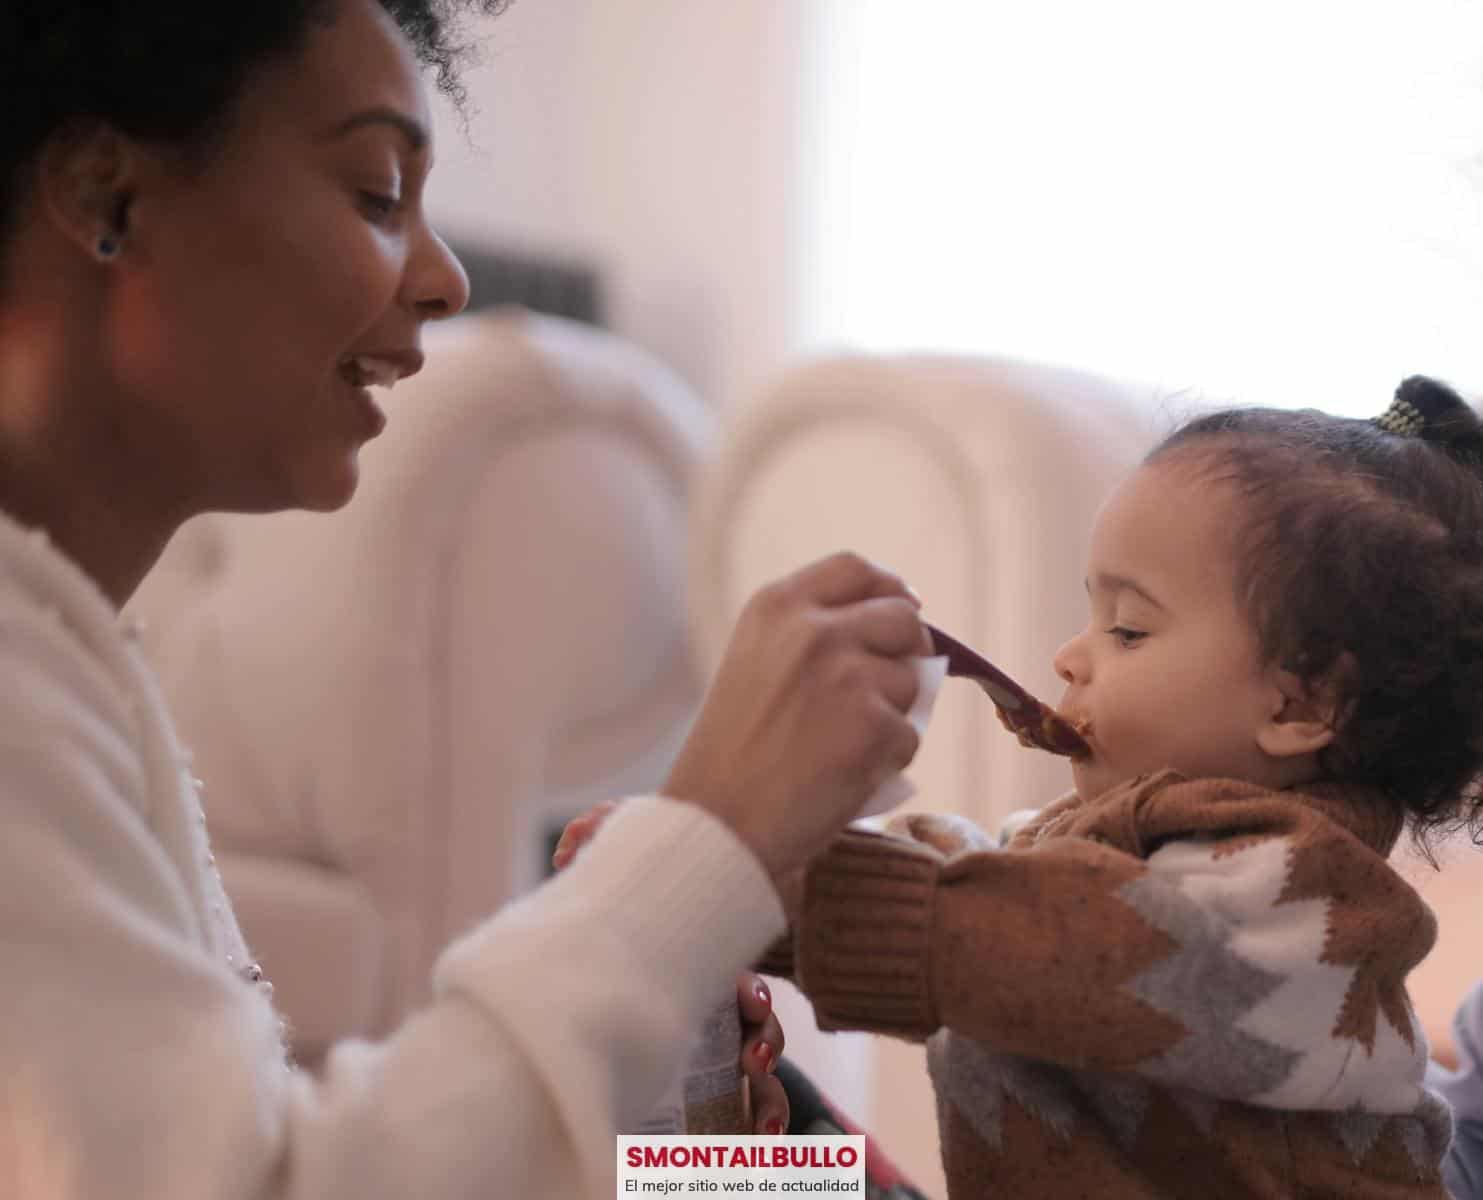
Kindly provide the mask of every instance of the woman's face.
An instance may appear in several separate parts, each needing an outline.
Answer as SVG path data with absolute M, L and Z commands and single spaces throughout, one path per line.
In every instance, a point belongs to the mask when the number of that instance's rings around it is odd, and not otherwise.
M 287 507 L 333 509 L 348 501 L 356 486 L 358 450 L 386 420 L 364 386 L 367 367 L 398 377 L 418 369 L 421 324 L 457 313 L 467 302 L 467 279 L 425 218 L 421 197 L 431 158 L 429 113 L 417 61 L 399 32 L 375 0 L 339 0 L 332 23 L 313 25 L 303 52 L 269 64 L 250 78 L 221 145 L 205 170 L 190 172 L 161 159 L 132 195 L 104 318 L 105 366 L 120 402 L 115 435 L 184 491 L 175 500 L 193 509 L 268 510 Z

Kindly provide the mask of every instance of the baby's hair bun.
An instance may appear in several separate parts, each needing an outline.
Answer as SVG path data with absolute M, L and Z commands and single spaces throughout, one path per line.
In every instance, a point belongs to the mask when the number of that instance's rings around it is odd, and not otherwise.
M 1483 422 L 1459 393 L 1446 384 L 1427 376 L 1415 375 L 1404 379 L 1396 390 L 1391 408 L 1374 423 L 1387 432 L 1403 436 L 1416 437 L 1445 449 L 1455 457 L 1476 466 L 1483 463 Z

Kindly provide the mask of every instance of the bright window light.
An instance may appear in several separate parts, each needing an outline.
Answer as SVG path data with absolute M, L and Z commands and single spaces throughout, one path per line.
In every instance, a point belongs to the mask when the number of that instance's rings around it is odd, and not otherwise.
M 1403 375 L 1424 372 L 1483 391 L 1483 7 L 1474 0 L 1252 0 L 1239 4 L 1189 0 L 1014 0 L 824 0 L 818 126 L 805 151 L 813 177 L 803 289 L 805 340 L 875 349 L 936 349 L 1032 357 L 1260 403 L 1310 404 L 1360 416 L 1379 411 Z

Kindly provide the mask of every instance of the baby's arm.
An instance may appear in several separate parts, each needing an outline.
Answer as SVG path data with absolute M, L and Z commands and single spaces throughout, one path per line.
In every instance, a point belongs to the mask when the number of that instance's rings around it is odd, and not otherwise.
M 796 972 L 824 1028 L 866 1029 L 916 1039 L 945 1026 L 995 1051 L 1081 1068 L 1134 1072 L 1170 1085 L 1267 1105 L 1328 1108 L 1377 1099 L 1367 1090 L 1385 1078 L 1414 1093 L 1422 1047 L 1403 989 L 1404 975 L 1430 944 L 1433 928 L 1424 906 L 1376 854 L 1319 813 L 1292 801 L 1238 798 L 1192 818 L 1173 787 L 1127 813 L 1146 826 L 1132 840 L 1152 849 L 1145 859 L 1089 837 L 1017 837 L 1011 850 L 944 849 L 923 838 L 849 832 L 811 869 L 795 926 Z

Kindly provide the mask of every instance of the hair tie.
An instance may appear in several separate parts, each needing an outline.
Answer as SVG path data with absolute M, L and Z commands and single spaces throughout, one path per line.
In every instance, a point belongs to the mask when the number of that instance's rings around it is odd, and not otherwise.
M 1380 415 L 1372 419 L 1372 423 L 1384 432 L 1403 437 L 1415 437 L 1421 435 L 1426 425 L 1426 416 L 1418 407 L 1398 391 L 1387 410 Z
M 1483 424 L 1462 396 L 1445 383 L 1420 375 L 1408 377 L 1400 384 L 1388 409 L 1371 421 L 1378 429 L 1396 436 L 1421 439 L 1445 451 L 1455 459 L 1475 469 L 1483 462 Z
M 1383 414 L 1373 419 L 1373 423 L 1385 432 L 1404 437 L 1419 437 L 1444 443 L 1451 442 L 1460 434 L 1475 434 L 1478 429 L 1476 418 L 1465 400 L 1451 387 L 1433 378 L 1417 375 L 1405 378 L 1397 388 L 1390 406 Z

